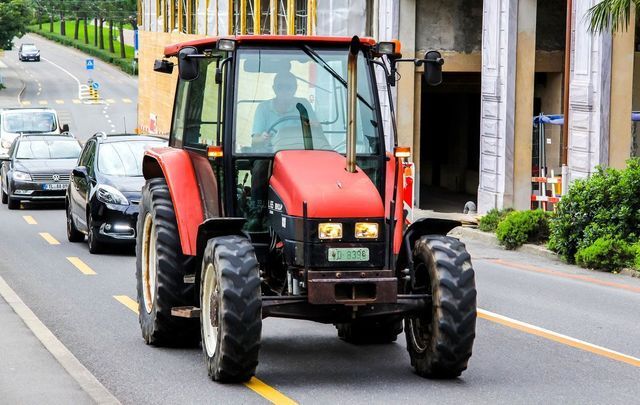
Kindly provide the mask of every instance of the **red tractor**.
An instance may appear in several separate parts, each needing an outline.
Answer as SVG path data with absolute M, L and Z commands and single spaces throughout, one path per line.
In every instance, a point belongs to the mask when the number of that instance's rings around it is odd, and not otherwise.
M 475 337 L 476 301 L 474 270 L 464 244 L 446 234 L 460 223 L 426 218 L 405 226 L 402 198 L 402 161 L 409 156 L 409 149 L 397 147 L 394 112 L 390 109 L 395 134 L 385 138 L 375 70 L 389 87 L 395 85 L 397 63 L 406 62 L 425 67 L 425 80 L 433 86 L 440 83 L 442 59 L 437 52 L 428 52 L 424 59 L 402 59 L 398 42 L 377 42 L 367 38 L 292 36 L 238 36 L 197 40 L 165 47 L 165 59 L 155 61 L 154 71 L 170 74 L 176 64 L 179 72 L 168 147 L 148 150 L 143 160 L 144 185 L 137 230 L 137 288 L 142 335 L 148 344 L 161 346 L 196 345 L 201 341 L 209 376 L 216 381 L 241 382 L 253 377 L 258 363 L 263 318 L 271 316 L 335 324 L 340 338 L 352 344 L 393 342 L 404 329 L 411 362 L 419 376 L 452 379 L 466 369 Z M 386 143 L 395 146 L 388 153 Z

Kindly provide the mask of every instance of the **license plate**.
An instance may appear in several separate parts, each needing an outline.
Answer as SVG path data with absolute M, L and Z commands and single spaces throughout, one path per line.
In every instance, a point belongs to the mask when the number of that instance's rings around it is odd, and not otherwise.
M 369 260 L 369 248 L 328 248 L 328 261 L 333 262 L 360 262 Z
M 64 190 L 67 188 L 67 184 L 61 183 L 54 183 L 50 184 L 44 184 L 43 187 L 44 190 Z

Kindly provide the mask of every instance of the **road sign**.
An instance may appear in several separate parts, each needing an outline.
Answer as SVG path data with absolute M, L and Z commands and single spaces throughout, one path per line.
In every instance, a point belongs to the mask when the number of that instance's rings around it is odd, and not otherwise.
M 138 30 L 134 30 L 133 32 L 134 34 L 134 58 L 138 58 L 139 45 L 139 41 Z
M 92 85 L 91 85 L 94 90 L 98 90 L 100 87 L 99 83 L 97 82 L 93 82 Z
M 86 59 L 85 64 L 86 70 L 93 70 L 94 68 L 94 59 Z

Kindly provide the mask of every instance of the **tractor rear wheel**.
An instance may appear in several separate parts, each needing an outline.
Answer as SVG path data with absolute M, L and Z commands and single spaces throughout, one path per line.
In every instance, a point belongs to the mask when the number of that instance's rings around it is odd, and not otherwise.
M 181 318 L 172 316 L 171 311 L 172 307 L 185 306 L 192 306 L 195 302 L 194 284 L 184 284 L 184 275 L 193 272 L 193 258 L 183 255 L 173 206 L 168 186 L 163 178 L 154 178 L 147 181 L 143 188 L 137 227 L 136 260 L 137 297 L 139 305 L 139 320 L 143 338 L 147 344 L 158 346 L 195 346 L 199 342 L 198 319 Z
M 432 378 L 456 378 L 467 368 L 468 360 L 472 353 L 473 342 L 475 337 L 476 311 L 476 293 L 474 275 L 470 257 L 463 243 L 454 238 L 436 235 L 422 236 L 415 244 L 413 255 L 417 285 L 423 284 L 426 291 L 412 291 L 412 293 L 431 292 L 433 304 L 423 314 L 405 318 L 405 332 L 412 365 L 420 376 Z
M 382 344 L 391 343 L 397 340 L 397 336 L 402 332 L 402 320 L 395 318 L 391 319 L 384 318 L 376 320 L 360 320 L 349 323 L 336 324 L 339 338 L 349 343 L 358 345 L 361 344 Z
M 261 284 L 258 263 L 253 246 L 249 240 L 240 236 L 215 237 L 208 241 L 203 257 L 200 296 L 202 348 L 209 375 L 213 380 L 223 382 L 246 382 L 254 375 L 258 362 L 262 325 Z

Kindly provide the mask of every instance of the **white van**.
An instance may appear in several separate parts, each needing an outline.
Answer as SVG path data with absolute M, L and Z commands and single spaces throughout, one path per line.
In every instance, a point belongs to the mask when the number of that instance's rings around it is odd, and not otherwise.
M 59 134 L 70 131 L 67 124 L 60 125 L 57 113 L 54 109 L 46 108 L 5 108 L 0 110 L 0 155 L 7 155 L 9 149 L 14 139 L 22 134 L 38 134 L 42 135 Z

